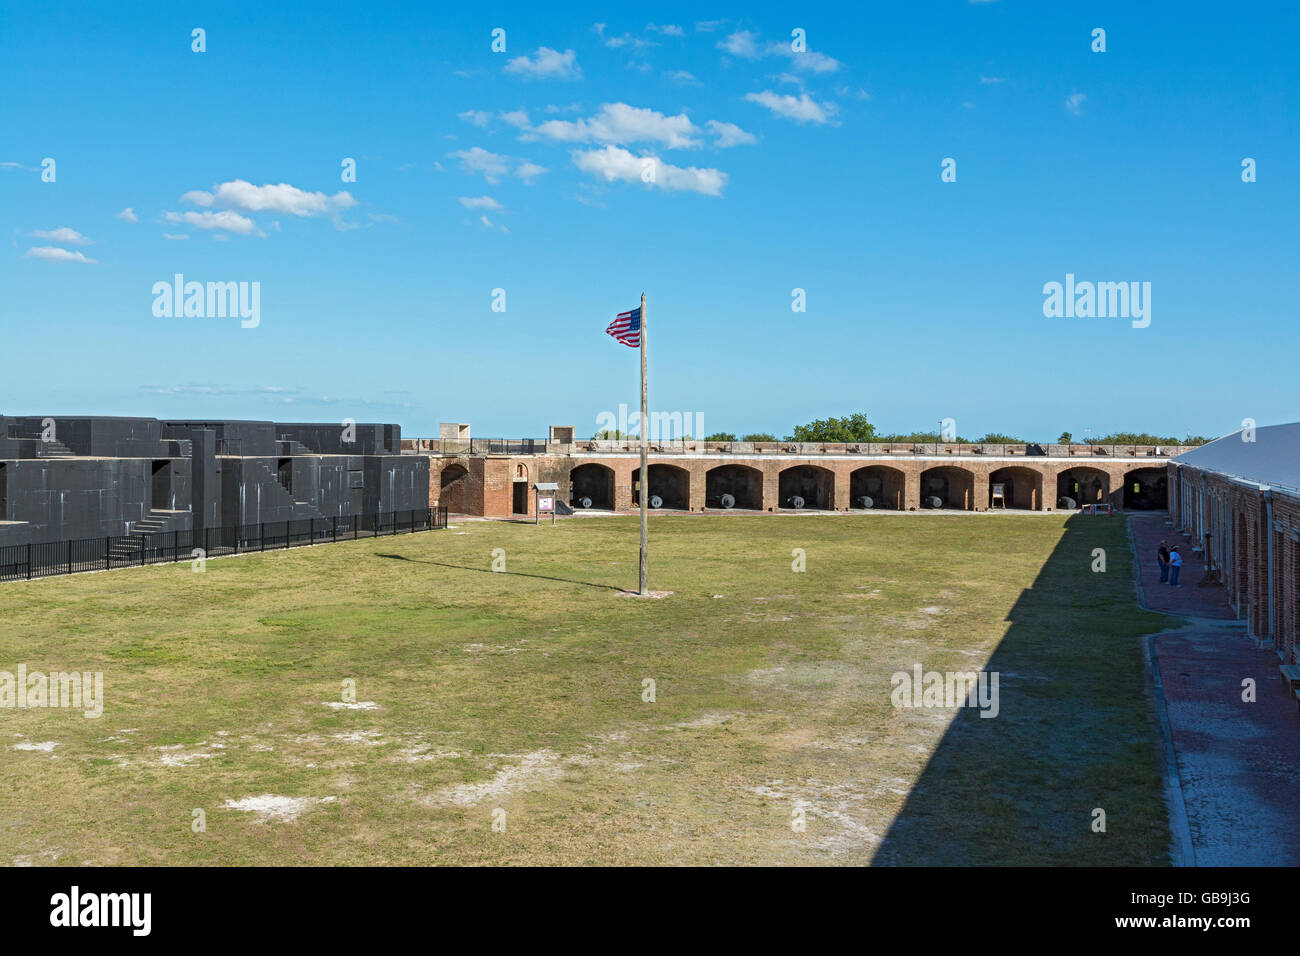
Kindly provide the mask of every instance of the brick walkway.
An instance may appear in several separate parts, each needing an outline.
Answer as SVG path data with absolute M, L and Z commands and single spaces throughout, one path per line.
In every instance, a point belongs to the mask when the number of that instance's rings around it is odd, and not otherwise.
M 1164 514 L 1140 514 L 1128 516 L 1138 554 L 1141 597 L 1145 607 L 1186 617 L 1188 627 L 1154 636 L 1152 646 L 1161 684 L 1194 859 L 1185 862 L 1200 866 L 1252 865 L 1300 866 L 1300 835 L 1295 808 L 1300 802 L 1300 718 L 1294 698 L 1282 688 L 1275 651 L 1257 649 L 1229 604 L 1224 587 L 1196 587 L 1205 571 L 1205 563 L 1191 553 L 1192 541 L 1165 524 Z M 1156 552 L 1161 539 L 1179 546 L 1185 561 L 1180 589 L 1160 584 Z M 1257 699 L 1252 704 L 1242 700 L 1244 679 L 1254 679 Z
M 1165 523 L 1169 518 L 1165 513 L 1129 514 L 1129 519 L 1138 555 L 1141 588 L 1146 606 L 1153 610 L 1171 613 L 1229 620 L 1235 619 L 1235 613 L 1229 603 L 1226 589 L 1217 584 L 1207 587 L 1197 587 L 1206 570 L 1205 562 L 1192 552 L 1193 543 L 1188 536 L 1177 533 Z M 1156 554 L 1160 540 L 1165 540 L 1169 546 L 1177 545 L 1184 561 L 1178 589 L 1159 582 L 1159 570 Z M 1112 520 L 1100 517 L 1092 520 Z
M 1250 865 L 1300 866 L 1300 833 L 1296 809 L 1300 802 L 1300 718 L 1294 698 L 1284 690 L 1278 671 L 1278 658 L 1272 650 L 1257 650 L 1242 628 L 1199 621 L 1190 628 L 1157 636 L 1154 640 L 1196 866 Z M 1242 702 L 1243 679 L 1255 679 L 1256 702 Z

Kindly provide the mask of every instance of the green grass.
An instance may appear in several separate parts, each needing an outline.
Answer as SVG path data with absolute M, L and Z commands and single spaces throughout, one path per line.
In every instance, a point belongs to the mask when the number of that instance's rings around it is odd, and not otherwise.
M 656 517 L 652 522 L 651 587 L 674 592 L 660 601 L 620 595 L 636 581 L 636 520 L 627 518 L 578 519 L 540 526 L 470 521 L 450 530 L 210 561 L 198 574 L 187 563 L 3 585 L 0 669 L 103 671 L 106 701 L 97 721 L 68 710 L 0 710 L 0 760 L 6 797 L 0 815 L 0 861 L 73 864 L 826 863 L 913 862 L 1163 864 L 1168 841 L 1138 637 L 1172 622 L 1133 606 L 1131 559 L 1121 520 L 1026 516 Z M 893 708 L 889 675 L 920 662 L 928 670 L 975 670 L 989 663 L 1003 675 L 999 719 L 981 720 L 971 711 Z M 224 804 L 265 794 L 320 799 L 291 821 L 267 820 Z M 349 677 L 369 709 L 332 709 Z M 1108 572 L 1090 573 L 1092 548 L 1107 549 Z M 13 750 L 14 743 L 56 741 L 53 752 Z M 505 548 L 508 573 L 490 572 L 493 548 Z M 1091 832 L 1093 807 L 1107 810 L 1107 833 Z M 791 829 L 795 801 L 805 802 L 806 831 Z M 807 550 L 807 572 L 791 572 L 792 548 Z M 192 832 L 193 809 L 205 811 L 207 832 Z M 656 681 L 657 701 L 642 701 L 643 679 Z M 493 809 L 506 811 L 506 831 L 492 831 Z

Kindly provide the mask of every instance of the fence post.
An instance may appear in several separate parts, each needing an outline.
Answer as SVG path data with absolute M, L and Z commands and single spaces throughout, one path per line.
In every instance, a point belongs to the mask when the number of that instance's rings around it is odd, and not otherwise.
M 32 545 L 29 541 L 27 545 L 27 579 L 31 581 L 32 573 Z
M 285 543 L 284 547 L 286 550 L 290 548 L 291 530 L 291 519 L 285 519 Z
M 337 530 L 338 520 L 336 515 L 331 518 L 331 525 L 332 541 L 337 543 Z
M 110 557 L 111 549 L 111 536 L 105 536 L 105 547 L 104 564 L 105 570 L 109 570 L 111 567 Z
M 265 551 L 265 522 L 261 522 L 259 525 L 259 551 Z
M 67 543 L 67 572 L 70 576 L 72 572 L 72 553 L 73 549 L 71 539 Z

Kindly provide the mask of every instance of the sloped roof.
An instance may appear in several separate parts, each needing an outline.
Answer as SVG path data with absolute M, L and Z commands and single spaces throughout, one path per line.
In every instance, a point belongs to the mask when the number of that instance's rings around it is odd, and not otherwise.
M 1265 485 L 1276 485 L 1293 490 L 1300 489 L 1300 423 L 1256 427 L 1253 441 L 1245 440 L 1251 436 L 1239 430 L 1177 456 L 1173 461 L 1207 471 L 1245 479 Z

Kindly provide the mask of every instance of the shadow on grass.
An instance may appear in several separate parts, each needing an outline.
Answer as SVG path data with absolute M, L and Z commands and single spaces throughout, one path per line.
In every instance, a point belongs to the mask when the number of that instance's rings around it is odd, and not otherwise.
M 1074 516 L 1029 589 L 1024 590 L 1007 616 L 1010 626 L 984 669 L 999 674 L 999 715 L 986 719 L 970 706 L 959 708 L 876 851 L 871 865 L 1162 865 L 1168 862 L 1169 834 L 1160 778 L 1160 732 L 1151 712 L 1139 636 L 1161 629 L 1162 617 L 1138 608 L 1134 595 L 1132 557 L 1122 519 Z M 1095 548 L 1105 549 L 1106 572 L 1094 572 Z M 1097 809 L 1105 812 L 1106 832 L 1094 832 Z M 938 668 L 920 660 L 925 672 Z
M 442 562 L 414 559 L 401 555 L 394 554 L 378 553 L 376 557 L 380 558 L 418 563 L 458 570 L 489 574 L 498 574 L 525 577 L 561 583 L 565 583 L 620 593 L 626 590 L 615 586 L 522 572 L 497 571 L 476 567 L 458 565 Z

